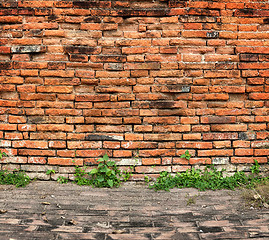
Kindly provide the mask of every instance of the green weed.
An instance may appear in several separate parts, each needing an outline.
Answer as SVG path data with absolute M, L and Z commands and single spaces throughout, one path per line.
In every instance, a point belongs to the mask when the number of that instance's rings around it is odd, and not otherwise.
M 55 170 L 51 169 L 52 170 L 47 170 L 46 173 L 46 175 L 55 174 Z
M 154 183 L 150 183 L 149 187 L 156 190 L 168 190 L 176 187 L 179 188 L 196 188 L 202 191 L 209 189 L 211 190 L 224 189 L 231 189 L 233 190 L 238 187 L 243 186 L 250 188 L 261 182 L 265 180 L 269 180 L 269 177 L 265 178 L 262 178 L 258 175 L 260 167 L 257 161 L 255 160 L 254 164 L 251 168 L 251 174 L 247 175 L 244 171 L 236 172 L 231 176 L 224 176 L 225 168 L 219 171 L 212 165 L 207 166 L 204 171 L 197 169 L 198 170 L 192 169 L 181 173 L 177 173 L 173 175 L 167 172 L 161 172 L 159 176 Z M 187 150 L 184 155 L 183 153 L 180 158 L 185 158 L 189 160 L 191 156 Z M 148 182 L 148 179 L 144 179 Z
M 186 160 L 190 160 L 191 156 L 188 150 L 186 151 L 184 151 L 186 152 L 179 157 L 181 158 L 185 158 Z
M 69 181 L 69 179 L 68 178 L 63 176 L 60 176 L 57 178 L 57 182 L 61 184 L 68 183 Z
M 247 175 L 243 172 L 237 172 L 230 176 L 223 176 L 225 169 L 219 171 L 213 166 L 211 165 L 206 167 L 204 171 L 192 169 L 185 172 L 180 173 L 176 173 L 174 176 L 167 172 L 162 172 L 157 179 L 155 183 L 149 185 L 149 187 L 158 190 L 164 190 L 168 191 L 169 189 L 177 187 L 178 188 L 196 188 L 202 191 L 209 189 L 211 190 L 224 189 L 231 189 L 233 190 L 238 187 L 243 186 L 248 187 L 248 188 L 252 187 L 256 184 L 268 178 L 262 178 L 253 174 Z
M 7 157 L 7 155 L 4 151 L 3 153 L 0 149 L 0 161 L 3 157 Z
M 110 161 L 108 156 L 106 153 L 103 157 L 98 160 L 98 164 L 97 168 L 92 169 L 89 173 L 86 173 L 86 168 L 82 168 L 76 167 L 75 172 L 75 182 L 79 185 L 91 185 L 91 186 L 100 188 L 105 187 L 111 188 L 114 187 L 119 187 L 120 185 L 123 181 L 127 181 L 130 177 L 131 176 L 131 172 L 127 171 L 120 171 L 119 167 L 116 165 L 115 161 Z
M 3 185 L 14 185 L 17 187 L 24 187 L 31 182 L 30 177 L 25 174 L 24 172 L 20 171 L 15 171 L 11 172 L 5 171 L 0 171 L 0 184 Z

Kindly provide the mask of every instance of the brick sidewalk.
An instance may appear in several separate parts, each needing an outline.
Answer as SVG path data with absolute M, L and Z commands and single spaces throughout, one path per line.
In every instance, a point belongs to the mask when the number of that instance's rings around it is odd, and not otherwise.
M 4 210 L 0 215 L 0 239 L 6 240 L 33 239 L 96 239 L 100 240 L 125 239 L 139 240 L 148 239 L 173 239 L 178 240 L 215 239 L 269 239 L 269 210 L 244 210 L 240 201 L 240 193 L 236 191 L 212 191 L 200 192 L 194 189 L 174 189 L 169 192 L 155 192 L 143 186 L 129 183 L 117 189 L 94 189 L 90 187 L 81 187 L 70 183 L 62 185 L 55 182 L 42 182 L 37 181 L 24 188 L 17 189 L 7 186 L 0 186 L 0 210 Z

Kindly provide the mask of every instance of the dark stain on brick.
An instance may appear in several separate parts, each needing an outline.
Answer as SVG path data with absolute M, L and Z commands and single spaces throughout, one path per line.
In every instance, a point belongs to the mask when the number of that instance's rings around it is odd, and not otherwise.
M 219 116 L 221 117 L 215 116 L 211 116 L 213 117 L 208 117 L 208 122 L 211 123 L 215 124 L 218 123 L 218 124 L 225 123 L 233 123 L 235 122 L 235 118 L 234 117 L 224 116 Z
M 258 54 L 240 54 L 240 61 L 249 62 L 253 62 L 251 61 L 255 62 L 258 61 Z
M 74 8 L 78 8 L 89 9 L 89 8 L 97 5 L 97 4 L 96 2 L 92 2 L 88 1 L 90 2 L 82 1 L 74 1 L 73 4 Z
M 98 135 L 90 134 L 86 136 L 85 139 L 85 140 L 94 141 L 98 141 L 102 140 L 102 141 L 106 140 L 113 141 L 120 141 L 118 140 L 112 139 L 114 138 L 109 136 L 103 135 Z
M 83 20 L 83 21 L 87 23 L 101 23 L 101 19 L 98 17 L 88 17 Z
M 71 54 L 70 57 L 70 61 L 85 61 L 85 60 L 87 57 L 88 56 L 76 54 Z
M 2 70 L 11 69 L 12 67 L 12 63 L 10 62 L 0 62 L 0 69 Z
M 253 9 L 249 9 L 245 8 L 247 9 L 239 9 L 235 11 L 234 15 L 237 16 L 253 16 L 255 12 Z
M 53 21 L 57 20 L 59 17 L 55 15 L 51 14 L 53 15 L 48 16 L 48 20 Z
M 170 8 L 176 8 L 174 7 L 181 8 L 186 7 L 186 0 L 170 0 L 167 2 L 169 2 L 168 4 Z
M 269 18 L 265 18 L 264 20 L 263 18 L 263 23 L 265 24 L 269 24 Z
M 28 118 L 28 122 L 31 123 L 41 123 L 45 122 L 44 119 L 44 117 L 36 116 L 29 116 Z
M 74 1 L 73 4 L 74 8 L 80 8 L 84 9 L 95 8 L 104 8 L 109 7 L 111 6 L 111 2 L 109 1 Z
M 126 62 L 127 57 L 125 56 L 117 56 L 113 55 L 115 56 L 96 56 L 96 62 Z
M 166 85 L 167 91 L 163 90 L 162 92 L 166 92 L 177 93 L 188 93 L 190 92 L 190 88 L 189 86 L 175 85 Z
M 95 52 L 96 50 L 96 48 L 85 46 L 67 46 L 63 48 L 66 53 L 79 54 L 91 54 Z
M 174 108 L 174 102 L 172 101 L 152 101 L 149 106 L 151 107 L 149 108 L 157 109 L 161 109 Z
M 239 139 L 242 140 L 247 140 L 248 139 L 248 135 L 246 133 L 242 132 L 240 132 L 239 135 Z
M 229 63 L 226 62 L 222 63 L 216 63 L 215 68 L 217 70 L 223 70 L 223 69 L 227 70 L 231 69 L 235 69 L 236 67 L 234 63 Z

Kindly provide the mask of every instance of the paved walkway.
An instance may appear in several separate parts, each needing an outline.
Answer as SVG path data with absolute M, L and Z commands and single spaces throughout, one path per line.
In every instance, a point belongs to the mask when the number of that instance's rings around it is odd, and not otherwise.
M 81 187 L 74 184 L 59 184 L 55 182 L 45 182 L 37 181 L 24 188 L 15 189 L 9 186 L 0 186 L 0 240 L 39 239 L 45 240 L 54 239 L 90 239 L 107 240 L 118 239 L 122 240 L 127 239 L 137 240 L 152 239 L 198 240 L 205 239 L 269 239 L 269 210 L 247 210 L 243 208 L 239 191 L 213 191 L 199 192 L 194 189 L 174 189 L 169 192 L 156 192 L 144 186 L 130 183 L 117 189 L 95 189 L 88 187 Z

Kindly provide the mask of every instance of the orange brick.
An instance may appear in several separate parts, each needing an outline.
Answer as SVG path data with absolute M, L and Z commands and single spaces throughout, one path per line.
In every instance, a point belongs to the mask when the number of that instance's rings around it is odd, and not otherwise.
M 48 164 L 51 165 L 65 165 L 76 166 L 74 165 L 78 166 L 82 166 L 83 164 L 83 159 L 79 159 L 75 158 L 77 159 L 69 158 L 55 158 L 49 157 L 48 160 Z
M 232 157 L 231 159 L 231 163 L 236 163 L 234 164 L 243 163 L 254 163 L 254 160 L 256 160 L 260 163 L 266 163 L 267 161 L 267 157 Z
M 142 158 L 142 165 L 160 165 L 161 163 L 161 159 L 159 158 Z

